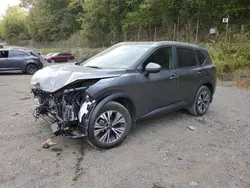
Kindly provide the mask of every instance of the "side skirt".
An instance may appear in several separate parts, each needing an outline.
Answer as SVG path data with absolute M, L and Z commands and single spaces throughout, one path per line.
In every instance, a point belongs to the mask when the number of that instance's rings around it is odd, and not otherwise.
M 150 112 L 146 114 L 137 120 L 143 120 L 154 116 L 163 114 L 175 111 L 188 107 L 188 102 L 184 101 L 182 101 L 177 103 L 176 103 L 168 105 L 168 106 L 161 107 L 153 110 Z

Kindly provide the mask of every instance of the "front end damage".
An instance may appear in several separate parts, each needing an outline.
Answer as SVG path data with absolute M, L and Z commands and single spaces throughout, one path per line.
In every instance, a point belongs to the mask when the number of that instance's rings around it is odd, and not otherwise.
M 72 136 L 70 137 L 77 138 L 82 137 L 87 135 L 87 129 L 90 116 L 91 112 L 94 108 L 96 104 L 95 100 L 92 99 L 86 91 L 87 87 L 81 86 L 79 87 L 62 89 L 56 92 L 50 93 L 44 91 L 40 89 L 32 89 L 35 99 L 35 108 L 33 114 L 36 119 L 41 118 L 51 124 L 51 128 L 54 134 L 57 135 Z

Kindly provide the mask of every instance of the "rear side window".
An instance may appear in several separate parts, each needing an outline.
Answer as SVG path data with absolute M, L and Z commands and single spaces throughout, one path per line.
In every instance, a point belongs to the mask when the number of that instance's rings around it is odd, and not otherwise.
M 71 56 L 71 54 L 69 53 L 65 53 L 62 55 L 67 56 Z
M 196 65 L 196 55 L 194 51 L 195 50 L 184 48 L 177 48 L 177 52 L 178 60 L 179 67 L 185 67 L 192 66 Z
M 197 50 L 196 49 L 196 53 L 198 57 L 199 62 L 201 65 L 205 63 L 206 59 L 205 55 L 201 52 Z
M 15 51 L 10 51 L 9 53 L 9 57 L 20 57 L 27 56 L 27 54 L 23 52 Z
M 10 53 L 7 51 L 0 51 L 0 58 L 8 58 L 10 56 L 8 54 Z
M 171 69 L 172 67 L 172 48 L 170 47 L 165 47 L 161 48 L 157 50 L 151 55 L 150 56 L 145 62 L 144 65 L 144 67 L 149 63 L 151 62 L 159 64 L 164 69 Z

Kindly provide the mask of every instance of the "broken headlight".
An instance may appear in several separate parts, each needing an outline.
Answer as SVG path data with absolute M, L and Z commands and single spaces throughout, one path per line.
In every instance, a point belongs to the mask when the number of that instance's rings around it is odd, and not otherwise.
M 66 89 L 63 91 L 62 108 L 62 117 L 65 122 L 70 122 L 79 120 L 78 119 L 78 113 L 80 109 L 83 102 L 84 102 L 88 95 L 85 91 L 88 88 L 86 87 L 78 87 L 80 88 Z

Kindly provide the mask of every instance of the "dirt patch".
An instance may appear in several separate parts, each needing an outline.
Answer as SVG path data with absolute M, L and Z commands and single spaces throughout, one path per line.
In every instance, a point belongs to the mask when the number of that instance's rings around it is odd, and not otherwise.
M 35 187 L 58 188 L 64 187 L 109 188 L 131 187 L 142 188 L 190 188 L 194 187 L 209 188 L 217 187 L 222 188 L 250 188 L 250 182 L 250 115 L 250 92 L 236 88 L 219 86 L 216 90 L 213 102 L 207 114 L 202 117 L 194 117 L 184 111 L 180 111 L 164 115 L 138 123 L 126 140 L 119 147 L 108 150 L 98 150 L 89 146 L 85 140 L 74 140 L 63 136 L 54 137 L 48 124 L 39 119 L 35 122 L 32 112 L 33 99 L 19 100 L 29 92 L 30 75 L 2 75 L 0 81 L 3 86 L 0 91 L 0 115 L 1 119 L 0 140 L 1 144 L 0 151 L 0 188 L 12 188 Z M 40 149 L 42 141 L 52 137 L 56 145 L 48 149 Z M 188 130 L 188 126 L 194 127 L 195 131 Z M 13 87 L 20 92 L 14 92 Z
M 54 152 L 62 152 L 64 150 L 61 148 L 55 148 L 57 147 L 50 149 Z
M 20 98 L 20 100 L 27 100 L 32 98 L 30 97 L 22 97 L 24 98 Z
M 77 181 L 82 174 L 84 174 L 84 171 L 81 165 L 82 160 L 83 162 L 84 156 L 84 149 L 83 144 L 81 141 L 79 150 L 80 156 L 77 157 L 75 167 L 75 174 L 72 180 L 75 181 Z

